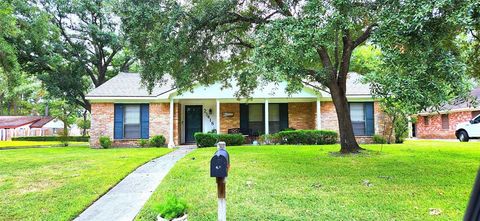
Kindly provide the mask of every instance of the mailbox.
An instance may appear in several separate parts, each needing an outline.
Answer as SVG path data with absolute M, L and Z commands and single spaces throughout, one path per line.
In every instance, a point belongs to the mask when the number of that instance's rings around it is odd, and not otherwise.
M 212 158 L 210 162 L 210 173 L 211 177 L 227 177 L 228 175 L 228 170 L 230 165 L 228 152 L 224 149 L 218 149 Z

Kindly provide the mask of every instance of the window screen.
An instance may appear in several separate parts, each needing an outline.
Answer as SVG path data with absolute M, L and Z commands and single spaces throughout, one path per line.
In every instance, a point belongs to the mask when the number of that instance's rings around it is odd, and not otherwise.
M 423 118 L 425 126 L 429 126 L 429 117 L 428 116 L 424 116 Z
M 125 105 L 124 112 L 124 138 L 129 139 L 136 139 L 140 138 L 140 105 Z
M 249 104 L 249 128 L 252 135 L 259 135 L 264 133 L 263 113 L 263 105 L 261 104 Z
M 269 104 L 269 116 L 269 132 L 270 134 L 279 132 L 280 130 L 280 117 L 279 104 Z
M 361 136 L 366 134 L 366 130 L 365 113 L 364 103 L 350 103 L 350 112 L 352 124 L 354 132 L 355 135 L 359 135 Z
M 441 115 L 442 125 L 442 129 L 446 130 L 449 129 L 449 119 L 447 114 L 443 114 Z

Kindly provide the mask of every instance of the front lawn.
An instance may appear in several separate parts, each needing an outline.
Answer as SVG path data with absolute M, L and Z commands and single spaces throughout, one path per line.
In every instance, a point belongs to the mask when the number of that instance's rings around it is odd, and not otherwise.
M 77 147 L 47 148 L 37 148 L 6 150 L 0 150 L 0 220 L 70 220 L 74 218 L 99 197 L 107 191 L 137 167 L 152 159 L 170 152 L 168 148 L 145 148 L 91 149 L 86 146 Z
M 383 152 L 379 152 L 382 145 L 362 145 L 371 151 L 365 154 L 349 156 L 338 156 L 329 152 L 340 150 L 338 145 L 318 146 L 247 146 L 227 148 L 231 157 L 231 168 L 227 183 L 227 218 L 233 220 L 461 220 L 467 204 L 477 170 L 480 164 L 480 146 L 476 143 L 465 143 L 418 141 L 409 141 L 401 145 L 383 145 Z M 154 215 L 150 208 L 154 202 L 162 201 L 170 193 L 185 199 L 189 206 L 189 220 L 215 220 L 217 207 L 215 178 L 209 178 L 209 161 L 215 150 L 214 148 L 197 149 L 181 160 L 172 170 L 143 209 L 138 219 L 143 220 L 153 220 Z M 440 215 L 432 215 L 438 211 Z
M 60 141 L 0 141 L 0 149 L 4 148 L 5 149 L 22 148 L 41 147 L 62 146 L 62 145 Z M 85 145 L 88 143 L 84 142 L 69 142 L 69 145 L 74 146 Z

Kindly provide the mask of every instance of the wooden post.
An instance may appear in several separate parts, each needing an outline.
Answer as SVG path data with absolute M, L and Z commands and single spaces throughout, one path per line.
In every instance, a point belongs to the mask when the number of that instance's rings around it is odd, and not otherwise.
M 218 221 L 226 221 L 226 178 L 217 177 L 216 179 L 217 185 L 218 205 Z

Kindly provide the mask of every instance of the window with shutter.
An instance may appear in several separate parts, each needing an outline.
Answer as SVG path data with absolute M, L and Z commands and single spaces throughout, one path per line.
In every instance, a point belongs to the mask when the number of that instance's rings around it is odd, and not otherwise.
M 124 108 L 124 138 L 129 139 L 138 139 L 141 137 L 140 130 L 141 132 L 140 125 L 140 105 L 125 105 Z
M 424 125 L 427 126 L 429 126 L 429 116 L 423 116 Z
M 374 136 L 374 107 L 373 102 L 365 102 L 363 103 L 358 102 L 354 103 L 349 103 L 351 120 L 355 136 Z
M 365 112 L 364 103 L 350 103 L 350 112 L 352 124 L 354 132 L 354 134 L 358 136 L 362 136 L 366 134 L 366 129 Z
M 449 119 L 448 114 L 443 114 L 441 115 L 442 125 L 442 129 L 447 130 L 449 129 Z

